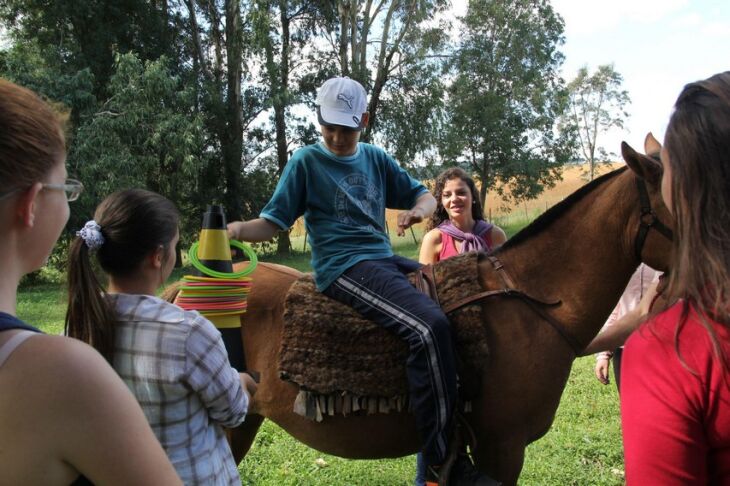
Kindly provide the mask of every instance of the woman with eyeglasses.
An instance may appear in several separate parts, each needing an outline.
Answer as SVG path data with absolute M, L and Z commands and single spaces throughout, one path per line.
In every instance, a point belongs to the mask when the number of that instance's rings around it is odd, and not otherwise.
M 0 78 L 0 267 L 2 271 L 0 285 L 0 483 L 32 485 L 104 484 L 115 485 L 161 485 L 181 483 L 132 394 L 110 366 L 93 348 L 74 339 L 46 335 L 15 317 L 17 289 L 22 276 L 44 265 L 69 216 L 68 201 L 76 199 L 83 188 L 80 182 L 67 178 L 65 163 L 65 141 L 58 118 L 47 104 L 32 92 Z

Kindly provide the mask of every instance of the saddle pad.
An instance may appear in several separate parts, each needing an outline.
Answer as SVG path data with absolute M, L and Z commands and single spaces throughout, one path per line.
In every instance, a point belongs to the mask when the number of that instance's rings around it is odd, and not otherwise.
M 351 396 L 384 398 L 405 397 L 408 393 L 405 364 L 408 354 L 407 343 L 374 323 L 365 319 L 349 307 L 316 291 L 312 276 L 307 274 L 294 283 L 286 296 L 283 333 L 281 342 L 279 370 L 282 378 L 298 385 L 302 390 L 320 395 Z M 485 332 L 481 318 L 481 305 L 477 303 L 460 308 L 449 315 L 457 348 L 462 364 L 461 374 L 476 375 L 479 361 L 484 359 L 488 352 Z M 433 268 L 441 305 L 445 306 L 481 291 L 477 273 L 477 252 L 471 252 L 439 262 Z

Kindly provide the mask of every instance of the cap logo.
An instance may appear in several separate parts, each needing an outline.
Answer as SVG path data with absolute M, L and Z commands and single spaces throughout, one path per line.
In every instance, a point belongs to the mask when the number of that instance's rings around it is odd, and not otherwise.
M 337 100 L 341 100 L 345 102 L 348 106 L 351 111 L 353 109 L 352 102 L 353 98 L 354 100 L 354 96 L 348 96 L 343 93 L 339 93 L 337 96 Z

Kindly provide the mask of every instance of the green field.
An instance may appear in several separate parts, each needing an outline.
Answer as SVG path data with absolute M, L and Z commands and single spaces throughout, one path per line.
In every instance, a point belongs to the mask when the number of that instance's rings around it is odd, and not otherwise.
M 623 485 L 623 468 L 618 397 L 614 385 L 603 386 L 593 377 L 593 357 L 576 359 L 553 426 L 545 437 L 528 447 L 520 485 Z M 415 456 L 394 460 L 362 461 L 348 460 L 322 454 L 299 443 L 274 424 L 266 421 L 260 431 L 250 453 L 240 465 L 242 483 L 248 485 L 411 485 L 415 466 Z M 45 284 L 20 289 L 18 300 L 18 317 L 41 327 L 48 333 L 61 333 L 65 308 L 65 292 L 60 285 Z M 308 254 L 295 254 L 284 259 L 263 255 L 262 260 L 285 264 L 304 270 L 308 269 Z M 417 246 L 409 232 L 404 238 L 393 238 L 396 251 L 404 256 L 417 257 Z M 504 225 L 509 236 L 522 225 L 516 222 L 514 226 Z M 184 270 L 177 270 L 171 280 L 177 279 Z

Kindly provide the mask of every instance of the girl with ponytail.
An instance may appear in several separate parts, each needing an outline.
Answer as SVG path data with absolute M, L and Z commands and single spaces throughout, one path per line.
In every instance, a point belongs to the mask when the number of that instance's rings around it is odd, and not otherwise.
M 175 206 L 163 196 L 141 189 L 128 189 L 111 194 L 98 206 L 93 219 L 78 231 L 69 251 L 69 302 L 66 324 L 66 334 L 91 344 L 111 363 L 139 401 L 148 420 L 178 473 L 186 484 L 223 485 L 240 485 L 240 478 L 223 427 L 235 427 L 244 420 L 251 394 L 255 392 L 256 384 L 249 375 L 239 373 L 231 366 L 220 334 L 212 323 L 196 312 L 186 311 L 155 296 L 157 290 L 171 274 L 175 261 L 179 216 Z M 105 273 L 106 289 L 101 283 L 94 270 L 97 266 Z

